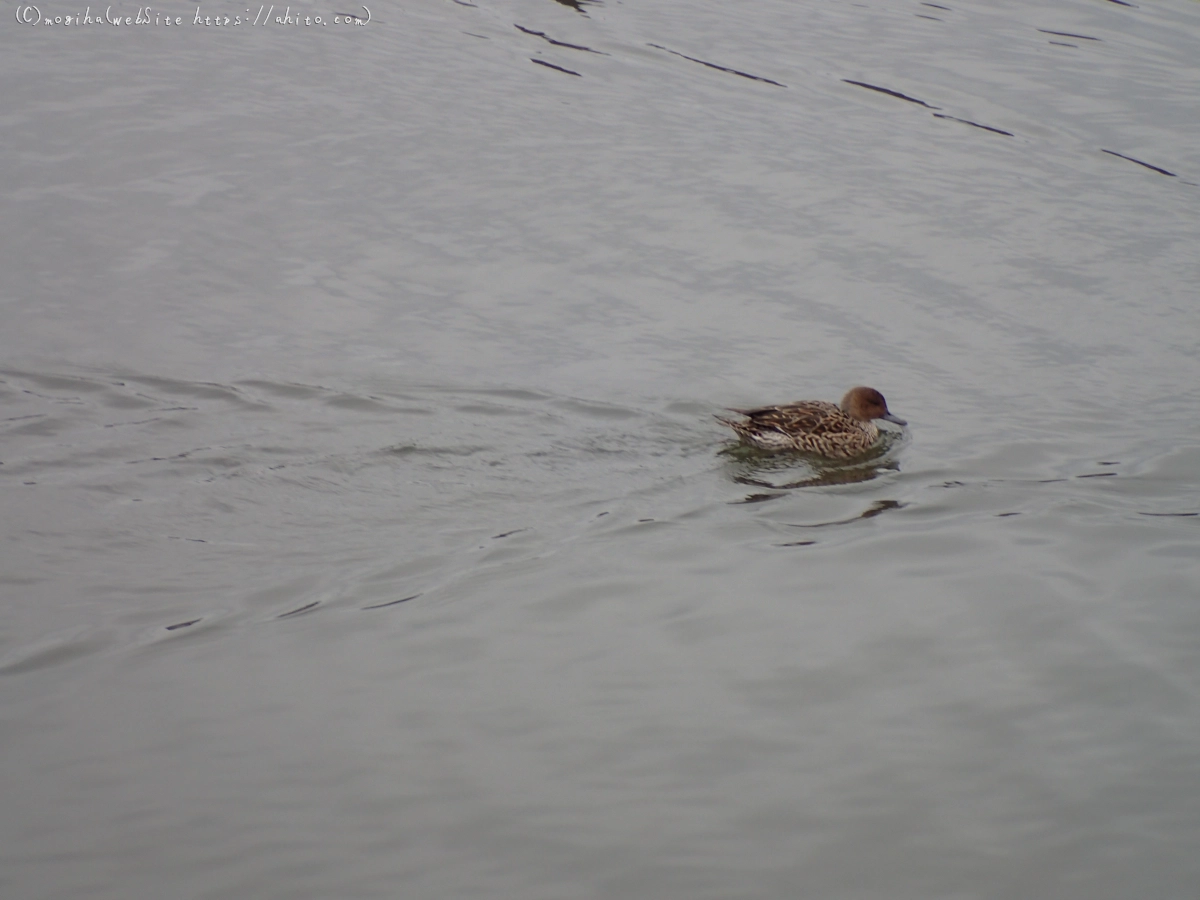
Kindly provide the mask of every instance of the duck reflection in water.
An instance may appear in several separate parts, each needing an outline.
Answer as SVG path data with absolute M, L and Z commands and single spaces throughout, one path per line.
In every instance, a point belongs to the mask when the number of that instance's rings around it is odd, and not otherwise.
M 888 451 L 900 441 L 885 439 L 878 453 L 849 464 L 795 452 L 787 454 L 770 453 L 745 445 L 736 445 L 723 449 L 720 454 L 729 464 L 731 480 L 739 484 L 774 490 L 851 484 L 869 481 L 889 472 L 899 472 L 899 462 L 888 457 Z M 771 499 L 779 494 L 749 496 L 744 502 Z

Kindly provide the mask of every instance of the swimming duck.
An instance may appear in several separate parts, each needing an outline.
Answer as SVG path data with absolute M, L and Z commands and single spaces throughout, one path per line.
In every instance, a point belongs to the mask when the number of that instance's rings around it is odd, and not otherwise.
M 732 428 L 743 442 L 767 450 L 797 450 L 837 459 L 844 459 L 862 455 L 871 449 L 879 438 L 879 430 L 872 420 L 881 419 L 904 427 L 906 421 L 890 413 L 883 395 L 873 388 L 858 386 L 847 392 L 839 405 L 822 401 L 800 401 L 791 404 L 750 409 L 730 409 L 748 418 L 744 421 L 736 421 L 717 416 L 718 421 Z

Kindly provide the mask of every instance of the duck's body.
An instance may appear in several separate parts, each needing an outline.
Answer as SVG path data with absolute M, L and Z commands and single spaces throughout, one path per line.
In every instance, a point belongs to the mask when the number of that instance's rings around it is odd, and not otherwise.
M 801 401 L 790 404 L 745 410 L 730 410 L 746 417 L 745 421 L 736 421 L 718 416 L 718 420 L 733 429 L 744 442 L 760 448 L 774 451 L 798 450 L 836 459 L 846 459 L 862 455 L 871 450 L 879 439 L 879 430 L 872 420 L 881 419 L 903 426 L 906 422 L 890 413 L 882 394 L 870 388 L 856 387 L 846 394 L 840 406 L 825 401 Z

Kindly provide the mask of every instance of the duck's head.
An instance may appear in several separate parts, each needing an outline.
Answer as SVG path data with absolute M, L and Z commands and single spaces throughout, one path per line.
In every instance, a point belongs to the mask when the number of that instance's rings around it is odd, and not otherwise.
M 852 418 L 863 421 L 868 421 L 874 419 L 882 419 L 901 426 L 907 425 L 906 421 L 889 412 L 886 401 L 882 394 L 876 390 L 868 387 L 859 386 L 851 389 L 843 398 L 841 404 L 842 411 Z

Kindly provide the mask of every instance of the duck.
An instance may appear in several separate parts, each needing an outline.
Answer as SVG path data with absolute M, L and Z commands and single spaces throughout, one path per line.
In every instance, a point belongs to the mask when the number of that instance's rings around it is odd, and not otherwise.
M 889 411 L 885 398 L 879 391 L 869 387 L 858 386 L 849 390 L 838 405 L 823 401 L 799 401 L 788 404 L 750 409 L 729 409 L 747 418 L 739 421 L 715 415 L 719 422 L 731 428 L 744 443 L 770 451 L 802 451 L 833 459 L 846 459 L 862 455 L 871 450 L 879 439 L 880 431 L 874 420 L 882 420 L 904 427 L 908 423 Z

